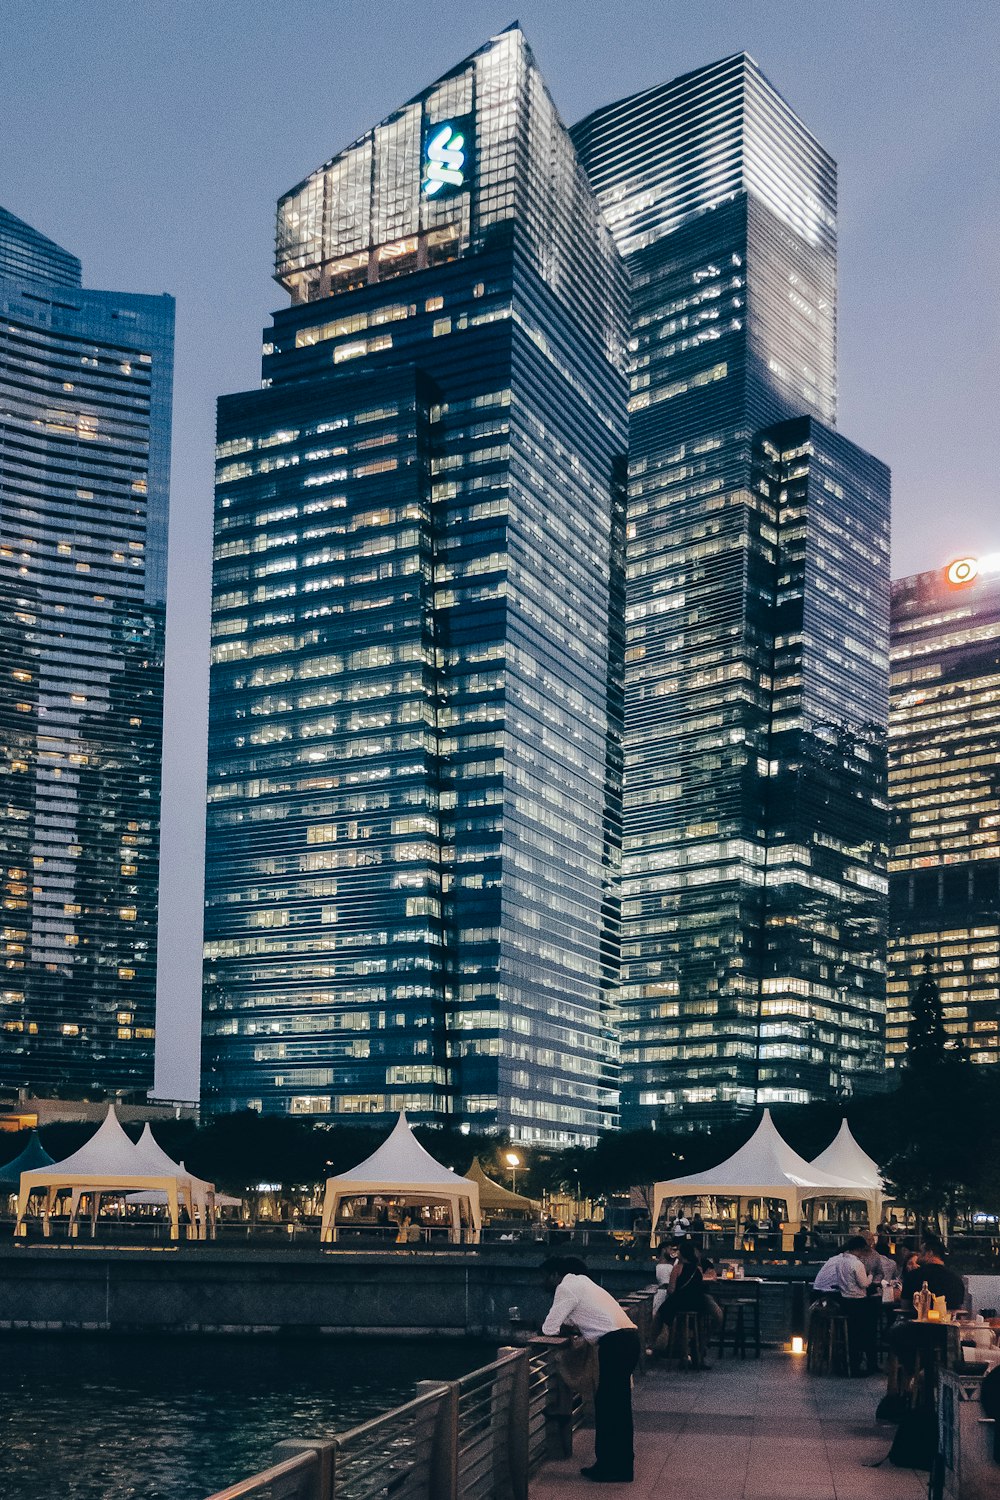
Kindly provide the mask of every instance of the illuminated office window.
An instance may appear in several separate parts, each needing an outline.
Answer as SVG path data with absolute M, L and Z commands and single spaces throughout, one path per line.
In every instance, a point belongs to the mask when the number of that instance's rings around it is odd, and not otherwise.
M 153 1056 L 168 473 L 173 331 L 173 299 L 84 289 L 79 260 L 0 208 L 0 404 L 4 435 L 0 448 L 0 587 L 4 660 L 11 670 L 0 700 L 0 765 L 6 770 L 0 857 L 4 909 L 16 914 L 21 937 L 5 956 L 19 983 L 0 997 L 0 1084 L 7 1088 L 146 1091 L 153 1083 Z M 131 1022 L 118 1025 L 123 1005 Z

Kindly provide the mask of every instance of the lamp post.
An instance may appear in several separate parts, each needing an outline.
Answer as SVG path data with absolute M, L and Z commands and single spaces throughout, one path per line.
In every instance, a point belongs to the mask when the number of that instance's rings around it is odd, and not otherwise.
M 516 1170 L 522 1165 L 521 1158 L 514 1151 L 510 1151 L 505 1154 L 505 1161 L 511 1171 L 511 1188 L 512 1192 L 516 1192 Z

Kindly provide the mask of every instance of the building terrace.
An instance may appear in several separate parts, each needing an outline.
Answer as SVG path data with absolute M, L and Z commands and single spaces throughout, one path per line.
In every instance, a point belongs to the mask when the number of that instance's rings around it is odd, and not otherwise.
M 607 1486 L 607 1492 L 627 1494 L 635 1500 L 671 1500 L 681 1494 L 688 1500 L 916 1500 L 926 1494 L 926 1474 L 883 1464 L 895 1429 L 875 1423 L 874 1412 L 886 1385 L 881 1375 L 852 1380 L 809 1376 L 802 1357 L 767 1351 L 759 1360 L 719 1360 L 706 1372 L 679 1371 L 665 1365 L 650 1368 L 634 1387 L 636 1473 L 632 1486 Z M 574 1457 L 546 1463 L 531 1483 L 531 1500 L 568 1500 L 592 1489 L 579 1475 L 580 1465 L 590 1462 L 586 1431 L 577 1434 Z

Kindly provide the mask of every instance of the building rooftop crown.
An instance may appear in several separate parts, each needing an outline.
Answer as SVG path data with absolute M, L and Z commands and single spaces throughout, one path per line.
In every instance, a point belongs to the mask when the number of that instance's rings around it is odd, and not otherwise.
M 17 281 L 65 287 L 79 287 L 82 283 L 82 267 L 79 259 L 4 208 L 0 206 L 0 278 Z

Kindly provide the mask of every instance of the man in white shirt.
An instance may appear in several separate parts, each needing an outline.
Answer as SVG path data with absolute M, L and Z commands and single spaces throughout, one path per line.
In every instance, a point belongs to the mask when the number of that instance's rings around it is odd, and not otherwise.
M 872 1278 L 865 1266 L 862 1257 L 867 1248 L 867 1243 L 860 1235 L 848 1240 L 843 1251 L 827 1260 L 818 1273 L 814 1283 L 814 1291 L 830 1296 L 837 1294 L 841 1299 L 852 1300 L 865 1297 Z
M 863 1360 L 870 1374 L 877 1368 L 876 1334 L 878 1305 L 867 1298 L 872 1277 L 863 1260 L 869 1249 L 868 1241 L 861 1235 L 847 1240 L 843 1251 L 830 1259 L 822 1266 L 814 1282 L 815 1291 L 838 1301 L 848 1321 L 849 1365 L 851 1375 L 860 1375 Z
M 542 1264 L 546 1289 L 553 1292 L 553 1303 L 541 1329 L 546 1336 L 555 1336 L 562 1332 L 578 1332 L 598 1349 L 599 1376 L 595 1400 L 595 1464 L 581 1469 L 582 1476 L 595 1482 L 628 1483 L 633 1481 L 634 1463 L 631 1377 L 640 1356 L 638 1331 L 614 1298 L 587 1275 L 585 1263 L 574 1257 L 551 1257 Z

